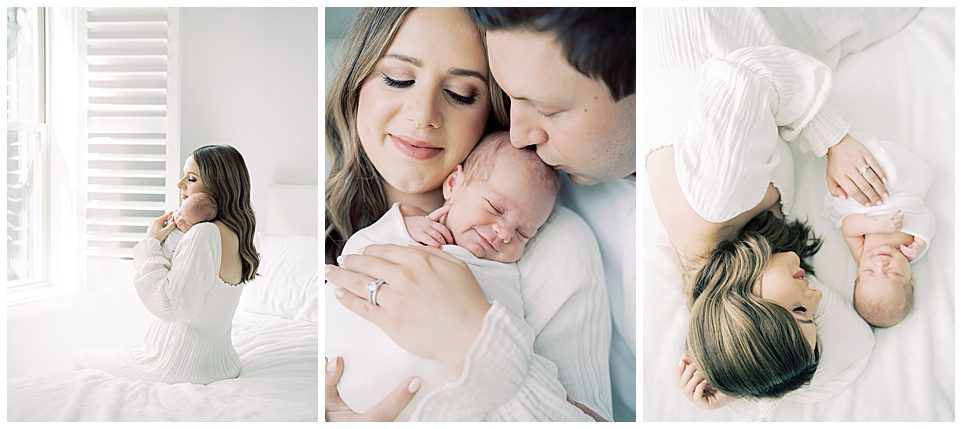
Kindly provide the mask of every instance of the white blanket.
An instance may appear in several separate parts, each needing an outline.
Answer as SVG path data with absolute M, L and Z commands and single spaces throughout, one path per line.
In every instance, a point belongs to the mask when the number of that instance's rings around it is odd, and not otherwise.
M 837 67 L 831 101 L 856 130 L 865 131 L 909 148 L 934 168 L 935 182 L 924 202 L 935 213 L 938 230 L 927 257 L 912 267 L 917 284 L 914 309 L 904 321 L 892 328 L 875 330 L 876 343 L 867 367 L 852 384 L 830 399 L 808 404 L 779 400 L 774 416 L 776 420 L 927 420 L 954 421 L 954 304 L 955 300 L 954 207 L 954 18 L 952 9 L 925 9 L 900 32 L 842 60 Z M 644 208 L 643 251 L 644 301 L 643 420 L 735 420 L 738 416 L 725 409 L 712 412 L 701 410 L 686 399 L 674 385 L 674 372 L 683 346 L 688 314 L 681 291 L 679 274 L 670 255 L 671 251 L 648 194 L 646 183 L 640 186 Z M 821 282 L 850 300 L 857 265 L 848 253 L 840 232 L 820 215 L 826 190 L 825 161 L 793 149 L 796 168 L 795 177 L 796 189 L 793 212 L 800 219 L 806 219 L 825 242 L 813 261 Z
M 39 376 L 27 376 L 8 380 L 8 421 L 318 421 L 317 326 L 314 322 L 294 321 L 278 317 L 238 312 L 234 320 L 232 338 L 241 360 L 241 373 L 239 378 L 219 381 L 207 385 L 152 383 L 119 378 L 98 370 L 67 371 Z

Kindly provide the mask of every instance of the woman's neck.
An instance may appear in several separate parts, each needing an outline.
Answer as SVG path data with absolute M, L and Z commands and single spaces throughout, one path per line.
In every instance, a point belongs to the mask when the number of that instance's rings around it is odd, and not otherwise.
M 444 200 L 441 188 L 432 191 L 416 194 L 403 192 L 386 183 L 385 188 L 387 195 L 389 205 L 396 203 L 417 207 L 427 213 L 429 213 L 443 206 Z

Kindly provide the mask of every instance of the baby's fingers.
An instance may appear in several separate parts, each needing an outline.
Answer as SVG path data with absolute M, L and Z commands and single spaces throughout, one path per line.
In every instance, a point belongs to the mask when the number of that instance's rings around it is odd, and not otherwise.
M 431 225 L 434 230 L 441 236 L 440 238 L 443 244 L 454 244 L 454 240 L 452 235 L 449 229 L 440 223 L 435 222 Z

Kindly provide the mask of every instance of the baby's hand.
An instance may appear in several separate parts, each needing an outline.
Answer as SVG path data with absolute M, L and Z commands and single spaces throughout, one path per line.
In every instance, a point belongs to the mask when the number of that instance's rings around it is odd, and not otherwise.
M 404 223 L 409 235 L 417 242 L 433 247 L 439 248 L 445 244 L 455 244 L 452 235 L 448 228 L 436 221 L 432 220 L 425 216 L 412 216 L 408 217 L 404 217 Z
M 900 250 L 906 258 L 910 261 L 912 261 L 918 257 L 927 246 L 924 241 L 920 240 L 916 237 L 912 243 L 908 246 L 904 245 L 900 245 Z
M 876 217 L 881 233 L 890 233 L 900 231 L 903 225 L 904 216 L 903 212 L 900 210 L 890 215 Z

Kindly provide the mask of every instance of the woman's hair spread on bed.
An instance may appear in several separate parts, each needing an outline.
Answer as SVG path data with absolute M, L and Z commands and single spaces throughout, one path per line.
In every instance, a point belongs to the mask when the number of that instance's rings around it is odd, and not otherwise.
M 325 109 L 326 116 L 325 125 L 327 153 L 331 160 L 331 171 L 325 185 L 325 262 L 331 264 L 339 254 L 347 239 L 358 230 L 370 225 L 388 210 L 389 206 L 381 177 L 363 150 L 356 128 L 357 112 L 361 86 L 388 49 L 410 8 L 361 8 L 345 39 L 342 61 L 338 66 L 327 93 Z M 488 131 L 506 129 L 509 121 L 509 100 L 488 72 L 488 85 L 493 111 L 488 120 Z M 483 50 L 485 45 L 483 32 L 479 28 Z
M 201 179 L 208 189 L 207 193 L 217 202 L 218 210 L 216 218 L 237 234 L 239 239 L 239 249 L 242 265 L 242 282 L 252 281 L 256 275 L 260 258 L 253 244 L 256 223 L 255 216 L 250 200 L 250 177 L 243 157 L 234 147 L 225 145 L 208 145 L 199 148 L 190 153 L 198 167 Z
M 551 31 L 555 34 L 568 61 L 579 72 L 591 78 L 605 82 L 613 99 L 617 101 L 635 93 L 635 16 L 633 8 L 586 8 L 485 7 L 467 9 L 484 30 L 527 30 L 537 32 Z
M 803 259 L 815 254 L 821 243 L 806 225 L 798 221 L 787 223 L 766 212 L 750 221 L 734 239 L 721 242 L 707 258 L 708 262 L 698 273 L 688 295 L 691 312 L 687 337 L 688 352 L 705 378 L 717 389 L 730 395 L 763 398 L 778 398 L 808 383 L 814 375 L 820 355 L 820 345 L 813 352 L 790 312 L 776 303 L 767 301 L 752 293 L 753 286 L 759 282 L 774 253 L 795 251 L 803 260 L 802 265 L 809 273 L 811 268 Z

